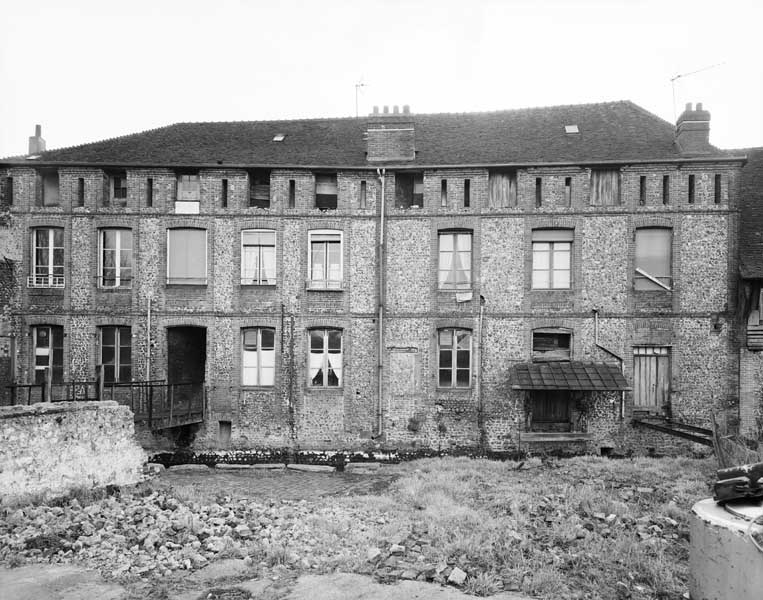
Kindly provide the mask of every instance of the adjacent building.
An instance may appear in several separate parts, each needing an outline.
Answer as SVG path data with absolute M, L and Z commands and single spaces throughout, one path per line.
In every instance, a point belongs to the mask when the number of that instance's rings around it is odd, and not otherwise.
M 559 448 L 581 451 L 672 449 L 678 441 L 631 425 L 632 417 L 707 425 L 715 412 L 738 421 L 737 274 L 740 172 L 745 155 L 721 151 L 709 144 L 709 112 L 689 104 L 674 126 L 630 102 L 607 103 L 466 114 L 411 114 L 408 107 L 376 110 L 366 118 L 180 124 L 76 147 L 47 151 L 39 131 L 30 140 L 30 155 L 0 161 L 6 277 L 12 280 L 3 317 L 8 341 L 7 377 L 21 383 L 91 379 L 101 364 L 106 382 L 161 380 L 203 383 L 206 399 L 203 421 L 184 430 L 195 447 L 273 448 L 478 447 L 495 451 Z

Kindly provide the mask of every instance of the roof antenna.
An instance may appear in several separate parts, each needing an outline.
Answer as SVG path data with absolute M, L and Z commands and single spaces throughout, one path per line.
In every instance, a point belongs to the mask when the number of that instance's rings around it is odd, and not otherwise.
M 356 117 L 357 119 L 359 115 L 358 102 L 358 95 L 360 88 L 366 87 L 368 85 L 364 83 L 363 84 L 362 76 L 359 82 L 355 84 L 355 107 Z
M 704 67 L 694 71 L 675 75 L 670 80 L 672 88 L 672 93 L 674 116 L 674 123 L 677 119 L 677 114 L 675 92 L 675 82 L 677 79 L 685 77 L 699 73 L 725 64 L 725 61 Z

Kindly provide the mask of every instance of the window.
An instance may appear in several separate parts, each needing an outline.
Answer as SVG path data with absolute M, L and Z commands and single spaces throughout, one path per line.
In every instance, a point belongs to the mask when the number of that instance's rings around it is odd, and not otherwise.
M 168 229 L 167 284 L 207 285 L 207 250 L 206 229 Z
M 591 170 L 590 193 L 590 204 L 599 206 L 620 205 L 620 186 L 621 178 L 619 170 Z
M 249 386 L 273 386 L 275 370 L 275 328 L 249 328 L 242 330 L 242 385 Z
M 646 176 L 640 176 L 639 183 L 639 205 L 644 206 L 646 203 Z
M 78 178 L 77 183 L 78 181 L 77 190 L 77 206 L 82 207 L 85 203 L 85 178 Z
M 53 384 L 63 382 L 63 328 L 59 326 L 34 326 L 32 330 L 32 340 L 34 352 L 34 380 L 36 384 L 45 383 L 46 373 L 50 370 Z
M 691 174 L 688 177 L 688 203 L 693 204 L 695 201 L 695 175 Z
M 441 180 L 441 206 L 443 207 L 447 206 L 447 200 L 448 196 L 447 189 L 447 181 L 448 180 L 445 179 Z
M 512 172 L 492 171 L 489 174 L 488 186 L 489 188 L 488 200 L 490 208 L 503 208 L 516 207 L 517 203 L 517 182 L 516 173 Z
M 670 198 L 670 179 L 669 175 L 664 175 L 662 185 L 662 201 L 664 205 L 669 204 Z
M 105 382 L 129 382 L 132 377 L 131 328 L 123 326 L 107 326 L 100 328 L 100 353 Z
M 467 388 L 471 385 L 471 331 L 464 329 L 440 329 L 438 333 L 438 387 Z
M 571 206 L 572 188 L 572 177 L 565 177 L 565 187 L 564 206 L 568 207 Z
M 153 207 L 154 186 L 154 182 L 153 178 L 147 178 L 146 189 L 146 207 Z
M 309 243 L 310 287 L 322 289 L 341 289 L 342 285 L 342 232 L 330 230 L 317 230 L 309 232 Z
M 32 273 L 28 281 L 28 287 L 51 288 L 63 288 L 65 284 L 64 269 L 64 230 L 60 228 L 39 228 L 32 231 Z
M 198 174 L 180 174 L 177 178 L 177 201 L 191 201 L 196 202 L 200 201 L 200 178 Z
M 413 207 L 423 208 L 423 196 L 424 186 L 422 173 L 395 173 L 395 207 L 405 209 Z
M 634 286 L 636 290 L 662 290 L 671 291 L 672 279 L 672 230 L 668 228 L 638 228 L 635 235 L 635 269 Z
M 533 331 L 533 340 L 532 355 L 534 361 L 569 361 L 571 357 L 571 333 L 560 331 L 556 329 L 537 329 Z
M 532 232 L 532 289 L 569 289 L 571 285 L 571 254 L 573 238 L 573 229 L 539 229 Z
M 112 205 L 127 206 L 127 179 L 126 174 L 121 173 L 119 174 L 110 175 L 110 196 Z
M 292 178 L 289 182 L 289 187 L 288 208 L 295 208 L 296 188 L 296 181 Z
M 721 189 L 722 179 L 720 174 L 716 174 L 714 178 L 714 204 L 721 204 Z
M 470 203 L 471 195 L 470 191 L 471 183 L 470 179 L 464 179 L 464 207 L 470 207 Z
M 99 274 L 99 286 L 105 288 L 130 288 L 132 283 L 132 231 L 128 229 L 104 229 L 100 231 Z
M 266 171 L 256 171 L 249 174 L 250 191 L 249 206 L 265 209 L 270 208 L 270 172 Z
M 228 205 L 228 179 L 224 177 L 221 181 L 221 207 L 225 209 Z
M 323 210 L 333 210 L 337 209 L 337 200 L 338 196 L 337 187 L 337 178 L 336 174 L 317 174 L 315 179 L 316 183 L 315 186 L 316 208 Z
M 275 230 L 243 230 L 242 234 L 241 277 L 241 285 L 276 285 Z
M 359 205 L 361 209 L 365 209 L 367 206 L 367 183 L 364 179 L 360 184 Z
M 340 387 L 342 383 L 342 330 L 336 329 L 315 329 L 309 331 L 310 348 L 309 363 L 309 371 L 310 385 L 314 387 Z
M 13 194 L 14 190 L 13 185 L 13 177 L 6 177 L 2 189 L 2 199 L 3 203 L 7 206 L 11 206 L 13 203 Z
M 38 182 L 39 183 L 37 201 L 38 206 L 59 206 L 59 178 L 58 171 L 53 169 L 45 169 L 40 171 Z
M 538 177 L 535 184 L 535 203 L 536 207 L 542 207 L 542 178 Z
M 472 249 L 472 232 L 460 232 L 440 232 L 438 236 L 439 255 L 438 276 L 439 288 L 446 290 L 471 289 Z

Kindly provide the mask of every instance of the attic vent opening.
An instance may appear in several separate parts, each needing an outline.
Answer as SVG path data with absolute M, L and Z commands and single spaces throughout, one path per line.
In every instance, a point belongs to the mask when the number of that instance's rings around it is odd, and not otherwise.
M 284 141 L 285 137 L 286 137 L 285 134 L 280 133 L 275 135 L 274 136 L 272 140 L 274 142 L 280 142 Z
M 577 134 L 579 133 L 579 129 L 578 125 L 565 125 L 565 133 L 568 134 Z

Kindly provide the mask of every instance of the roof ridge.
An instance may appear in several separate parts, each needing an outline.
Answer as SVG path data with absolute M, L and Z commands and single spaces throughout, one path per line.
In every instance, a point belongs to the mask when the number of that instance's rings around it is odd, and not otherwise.
M 157 127 L 123 135 L 100 139 L 95 141 L 67 146 L 51 148 L 39 153 L 40 156 L 44 158 L 44 155 L 49 152 L 54 152 L 65 150 L 71 150 L 105 142 L 109 142 L 121 140 L 146 134 L 169 128 L 180 124 L 182 123 L 174 123 Z M 31 155 L 28 154 L 23 155 L 19 155 L 19 158 L 24 158 Z

